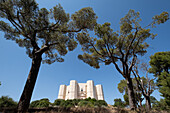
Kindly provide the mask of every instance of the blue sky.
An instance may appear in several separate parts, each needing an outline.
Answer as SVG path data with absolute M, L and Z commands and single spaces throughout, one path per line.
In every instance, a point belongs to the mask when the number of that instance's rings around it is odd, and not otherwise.
M 100 69 L 95 69 L 84 63 L 77 58 L 78 54 L 82 53 L 80 47 L 79 47 L 72 52 L 68 53 L 65 57 L 65 62 L 61 63 L 55 63 L 51 65 L 43 64 L 41 66 L 35 88 L 32 96 L 32 100 L 36 100 L 44 98 L 49 98 L 52 103 L 58 96 L 59 85 L 64 84 L 69 85 L 69 80 L 76 80 L 83 83 L 89 80 L 94 80 L 95 85 L 98 84 L 102 84 L 104 92 L 105 99 L 109 104 L 113 104 L 113 100 L 116 98 L 122 98 L 123 96 L 117 89 L 117 85 L 123 78 L 116 70 L 113 65 L 106 66 L 102 65 Z M 84 7 L 92 7 L 98 17 L 98 23 L 102 24 L 105 22 L 110 22 L 112 27 L 115 31 L 119 30 L 119 23 L 121 18 L 125 16 L 130 8 L 140 12 L 142 20 L 141 25 L 144 26 L 150 23 L 153 16 L 159 14 L 163 11 L 166 11 L 170 13 L 170 0 L 108 0 L 37 0 L 40 8 L 44 7 L 49 9 L 59 3 L 62 5 L 66 12 L 71 14 L 79 10 Z M 0 87 L 0 96 L 7 95 L 11 97 L 17 102 L 22 92 L 30 69 L 31 63 L 31 59 L 27 57 L 25 53 L 25 49 L 18 47 L 18 45 L 11 41 L 3 39 L 4 32 L 0 32 L 0 80 L 2 84 Z M 142 59 L 149 62 L 149 56 L 154 54 L 155 52 L 164 51 L 170 51 L 170 20 L 164 24 L 160 25 L 156 28 L 152 29 L 152 33 L 156 33 L 159 35 L 153 40 L 146 40 L 150 45 L 148 52 Z M 153 95 L 159 100 L 160 98 L 159 93 L 156 91 Z

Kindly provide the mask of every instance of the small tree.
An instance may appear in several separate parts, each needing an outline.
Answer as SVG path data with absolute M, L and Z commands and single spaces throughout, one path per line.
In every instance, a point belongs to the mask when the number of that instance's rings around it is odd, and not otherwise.
M 38 5 L 35 0 L 0 0 L 0 17 L 4 19 L 0 21 L 0 31 L 3 31 L 5 33 L 4 38 L 11 40 L 17 43 L 21 47 L 26 48 L 26 52 L 32 60 L 32 64 L 26 83 L 18 104 L 18 111 L 25 112 L 27 111 L 35 84 L 38 74 L 41 63 L 45 63 L 50 64 L 55 62 L 55 61 L 59 62 L 63 62 L 64 60 L 62 56 L 66 55 L 68 51 L 71 51 L 75 49 L 78 43 L 74 39 L 75 33 L 79 32 L 86 29 L 93 30 L 93 28 L 96 23 L 96 16 L 92 8 L 87 7 L 80 10 L 74 14 L 73 13 L 70 20 L 70 15 L 66 13 L 60 4 L 56 6 L 49 10 L 45 8 L 39 9 Z
M 142 92 L 140 93 L 144 96 L 146 103 L 146 110 L 149 111 L 151 110 L 151 95 L 156 88 L 156 83 L 155 85 L 154 80 L 157 78 L 150 79 L 148 76 L 149 66 L 145 63 L 141 63 L 143 64 L 138 63 L 134 66 L 134 67 L 132 71 L 134 76 L 135 76 L 136 84 L 137 82 L 137 88 Z M 139 74 L 139 68 L 142 70 L 143 70 L 143 71 L 146 76 L 146 77 L 143 76 L 142 78 Z M 139 67 L 139 64 L 141 65 Z
M 164 12 L 159 15 L 153 16 L 153 20 L 150 24 L 145 27 L 142 27 L 139 23 L 141 20 L 139 16 L 139 12 L 135 12 L 134 10 L 130 10 L 127 15 L 123 18 L 121 19 L 120 24 L 120 31 L 116 32 L 113 32 L 113 29 L 110 28 L 110 23 L 104 23 L 103 25 L 97 24 L 94 30 L 97 37 L 98 38 L 90 37 L 88 33 L 89 32 L 78 33 L 77 38 L 79 42 L 82 46 L 82 49 L 84 53 L 83 55 L 79 55 L 78 58 L 91 66 L 95 68 L 100 68 L 100 63 L 104 63 L 106 65 L 113 64 L 120 74 L 127 80 L 128 92 L 130 108 L 135 110 L 136 106 L 136 102 L 134 93 L 132 81 L 131 74 L 133 66 L 135 65 L 137 56 L 142 56 L 147 52 L 146 50 L 149 45 L 144 41 L 149 38 L 150 38 L 154 39 L 155 35 L 151 33 L 149 28 L 146 27 L 154 26 L 156 24 L 158 24 L 166 22 L 169 18 L 169 14 L 166 12 Z M 120 67 L 117 63 L 121 64 L 122 70 Z
M 126 106 L 125 103 L 126 102 L 123 102 L 119 97 L 118 99 L 114 99 L 114 105 L 112 106 L 117 107 L 124 108 Z

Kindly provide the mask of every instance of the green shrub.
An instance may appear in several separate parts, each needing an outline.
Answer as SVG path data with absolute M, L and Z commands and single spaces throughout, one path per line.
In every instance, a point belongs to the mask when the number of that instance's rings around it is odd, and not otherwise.
M 78 106 L 83 107 L 94 107 L 94 104 L 92 102 L 85 100 L 83 100 L 79 102 L 78 105 Z
M 91 99 L 90 97 L 83 100 L 88 101 L 90 102 L 94 105 L 97 100 L 94 98 Z
M 165 100 L 166 99 L 160 99 L 160 101 L 156 101 L 153 105 L 152 103 L 152 108 L 156 110 L 165 110 L 170 111 L 170 105 L 167 104 Z
M 103 106 L 107 106 L 107 103 L 103 100 L 97 100 L 94 104 L 95 106 L 102 107 Z
M 123 108 L 124 106 L 125 108 L 125 102 L 123 102 L 119 97 L 118 99 L 114 99 L 114 105 L 112 106 L 117 107 Z
M 56 99 L 53 104 L 53 106 L 61 106 L 59 105 L 63 102 L 61 101 L 66 101 L 62 99 Z
M 38 100 L 31 102 L 30 107 L 39 107 L 37 108 L 46 107 L 50 107 L 48 106 L 52 103 L 49 102 L 49 99 L 43 98 L 45 99 Z
M 73 99 L 72 102 L 74 106 L 78 106 L 78 103 L 83 100 L 81 99 Z
M 68 107 L 66 108 L 78 106 L 83 107 L 92 107 L 97 106 L 98 107 L 107 106 L 107 103 L 103 100 L 97 100 L 93 98 L 92 100 L 89 96 L 89 98 L 83 99 L 78 99 L 68 100 L 56 99 L 53 104 L 54 106 L 57 105 L 55 106 Z
M 16 102 L 11 98 L 7 96 L 2 96 L 0 99 L 0 108 L 7 107 L 17 107 L 17 102 Z
M 71 100 L 64 100 L 66 101 L 62 101 L 60 105 L 61 107 L 65 107 L 69 108 L 70 107 L 74 107 L 73 101 Z

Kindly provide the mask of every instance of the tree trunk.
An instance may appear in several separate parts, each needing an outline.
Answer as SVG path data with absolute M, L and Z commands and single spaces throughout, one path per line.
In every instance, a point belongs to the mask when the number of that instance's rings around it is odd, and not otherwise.
M 41 64 L 42 58 L 40 54 L 35 54 L 32 59 L 32 64 L 27 80 L 23 91 L 18 104 L 17 110 L 22 113 L 27 111 L 29 107 L 30 102 L 33 90 L 35 85 L 39 70 Z
M 151 106 L 150 97 L 149 96 L 145 96 L 146 104 L 146 110 L 149 112 L 151 110 Z
M 132 80 L 129 76 L 126 80 L 127 80 L 128 92 L 129 102 L 130 108 L 131 110 L 135 110 L 136 109 L 136 105 L 135 94 L 134 93 Z

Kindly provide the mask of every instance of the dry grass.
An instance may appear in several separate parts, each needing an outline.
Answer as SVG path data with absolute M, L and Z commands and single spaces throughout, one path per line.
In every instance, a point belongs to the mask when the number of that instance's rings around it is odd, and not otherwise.
M 54 107 L 42 108 L 38 108 L 28 109 L 30 110 L 26 113 L 148 113 L 145 111 L 139 110 L 141 111 L 137 110 L 139 111 L 132 111 L 126 108 L 122 108 L 114 107 L 110 105 L 107 107 L 100 107 L 102 108 L 97 107 L 93 108 L 85 107 L 78 107 L 70 108 Z M 8 108 L 7 108 L 3 110 L 0 110 L 0 113 L 2 112 L 3 113 L 16 113 L 15 109 L 13 108 L 14 109 Z M 166 111 L 159 111 L 154 110 L 150 111 L 149 113 L 165 113 L 170 113 L 170 112 Z

